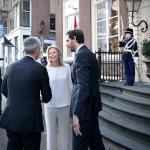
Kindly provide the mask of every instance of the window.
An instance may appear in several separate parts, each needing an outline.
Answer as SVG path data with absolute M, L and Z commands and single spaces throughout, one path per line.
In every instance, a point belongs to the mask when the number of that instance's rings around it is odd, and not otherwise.
M 13 0 L 13 8 L 18 2 L 19 4 L 19 0 Z
M 23 35 L 23 41 L 27 38 L 31 36 L 29 35 Z
M 0 39 L 4 34 L 4 25 L 0 23 Z
M 46 53 L 47 48 L 52 45 L 50 44 L 52 43 L 44 43 L 43 48 L 43 53 Z
M 23 41 L 27 38 L 31 36 L 29 35 L 23 35 Z M 24 52 L 23 50 L 23 54 L 24 56 Z
M 19 4 L 17 3 L 14 7 L 14 28 L 20 27 L 19 26 Z
M 8 47 L 8 65 L 12 63 L 12 47 Z
M 7 21 L 4 21 L 4 34 L 7 34 Z
M 97 0 L 96 6 L 97 10 L 96 15 L 97 33 L 97 37 L 96 35 L 97 41 L 97 49 L 101 48 L 101 51 L 117 52 L 118 50 L 118 44 L 119 27 L 118 10 L 118 0 Z
M 14 29 L 14 20 L 15 19 L 11 18 L 9 19 L 8 20 L 8 25 L 9 23 L 8 28 L 8 33 Z
M 21 18 L 21 26 L 26 27 L 30 27 L 30 0 L 23 0 L 22 9 L 21 15 L 22 13 Z
M 26 11 L 30 11 L 30 2 L 25 0 L 23 2 L 23 10 Z
M 55 31 L 55 14 L 50 14 L 50 31 Z
M 66 44 L 66 33 L 67 31 L 72 29 L 79 28 L 79 0 L 74 1 L 72 0 L 65 0 L 64 3 L 64 8 L 63 6 L 64 10 L 64 50 L 63 54 L 64 60 L 70 61 L 68 60 L 73 60 L 73 53 L 70 52 L 70 49 L 67 49 Z
M 18 60 L 19 56 L 18 51 L 18 37 L 15 37 L 15 60 Z

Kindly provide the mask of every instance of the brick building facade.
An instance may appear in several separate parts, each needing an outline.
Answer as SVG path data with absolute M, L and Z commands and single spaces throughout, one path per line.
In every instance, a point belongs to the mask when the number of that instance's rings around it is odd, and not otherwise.
M 73 29 L 73 27 L 70 22 L 73 22 L 73 19 L 69 21 L 67 20 L 69 17 L 77 15 L 78 17 L 78 27 L 84 31 L 85 37 L 85 43 L 88 47 L 92 49 L 93 52 L 98 51 L 99 47 L 104 51 L 114 52 L 121 51 L 117 44 L 115 48 L 113 43 L 114 41 L 117 43 L 123 35 L 126 28 L 130 27 L 134 29 L 134 37 L 140 42 L 138 42 L 140 57 L 138 67 L 137 65 L 138 71 L 136 77 L 136 81 L 148 81 L 146 77 L 143 73 L 143 70 L 145 73 L 145 67 L 142 61 L 144 59 L 140 52 L 141 42 L 146 36 L 150 31 L 150 27 L 145 34 L 141 32 L 142 25 L 138 27 L 134 27 L 131 23 L 131 14 L 129 13 L 124 0 L 108 0 L 104 1 L 100 0 L 86 0 L 82 1 L 80 0 L 75 3 L 70 0 L 58 0 L 56 4 L 56 32 L 57 30 L 56 37 L 56 43 L 63 51 L 64 60 L 69 61 L 73 60 L 73 55 L 69 54 L 66 48 L 65 43 L 66 43 L 65 38 L 66 28 Z M 149 25 L 150 20 L 148 17 L 148 10 L 150 7 L 150 1 L 146 0 L 142 0 L 141 6 L 140 7 L 139 12 L 135 13 L 135 17 L 134 19 L 135 23 L 139 22 L 143 19 L 147 21 Z M 70 10 L 71 13 L 65 16 L 66 12 L 68 13 Z M 75 9 L 71 11 L 70 8 Z M 70 28 L 67 26 L 71 26 Z M 68 7 L 65 6 L 68 5 Z

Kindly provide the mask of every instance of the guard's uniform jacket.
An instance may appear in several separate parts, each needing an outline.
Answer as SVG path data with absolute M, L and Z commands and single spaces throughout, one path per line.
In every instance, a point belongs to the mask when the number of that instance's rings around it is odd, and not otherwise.
M 135 61 L 138 56 L 139 56 L 138 51 L 137 44 L 136 40 L 132 37 L 128 38 L 123 39 L 120 43 L 119 41 L 120 46 L 119 44 L 120 47 L 124 47 L 123 60 L 125 69 L 125 73 L 127 82 L 126 81 L 125 85 L 132 85 L 134 84 L 135 76 Z
M 119 47 L 124 47 L 123 60 L 133 60 L 135 56 L 136 57 L 139 57 L 137 44 L 136 40 L 132 37 L 131 37 L 127 39 L 123 39 L 120 43 L 119 41 Z

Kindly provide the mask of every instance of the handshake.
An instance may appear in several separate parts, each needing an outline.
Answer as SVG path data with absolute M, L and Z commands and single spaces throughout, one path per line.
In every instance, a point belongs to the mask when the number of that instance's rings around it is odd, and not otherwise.
M 134 62 L 137 66 L 138 62 L 138 57 L 134 57 Z

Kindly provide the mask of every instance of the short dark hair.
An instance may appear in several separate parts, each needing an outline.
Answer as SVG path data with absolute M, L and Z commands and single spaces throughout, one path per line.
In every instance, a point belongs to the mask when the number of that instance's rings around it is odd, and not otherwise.
M 84 43 L 84 34 L 82 30 L 78 29 L 74 30 L 70 30 L 67 32 L 67 36 L 68 34 L 69 38 L 74 39 L 75 36 L 76 38 L 76 40 L 79 44 Z

